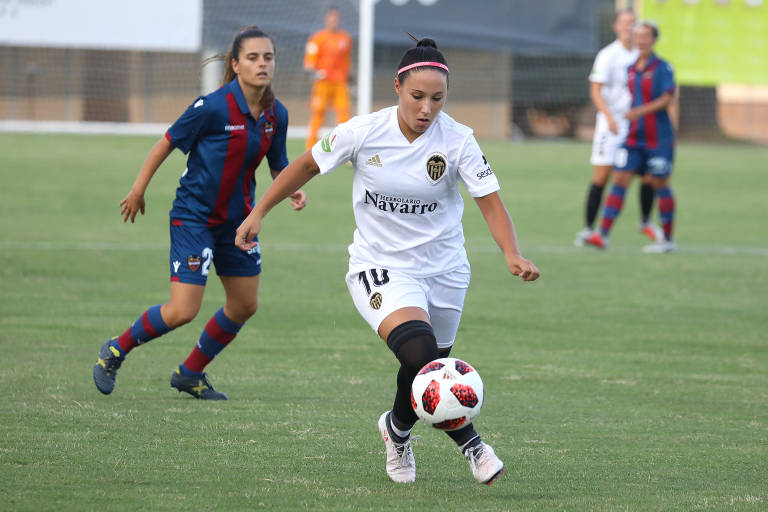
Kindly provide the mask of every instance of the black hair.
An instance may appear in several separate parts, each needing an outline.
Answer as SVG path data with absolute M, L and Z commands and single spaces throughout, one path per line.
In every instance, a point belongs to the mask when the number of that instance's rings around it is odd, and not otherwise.
M 436 62 L 447 66 L 447 62 L 442 53 L 438 50 L 436 42 L 430 38 L 418 39 L 406 31 L 406 33 L 409 37 L 416 42 L 416 46 L 409 48 L 403 55 L 397 69 L 399 70 L 412 64 L 422 62 Z M 401 85 L 412 71 L 424 69 L 428 66 L 419 66 L 402 72 L 396 76 Z M 428 67 L 443 73 L 448 77 L 448 71 L 442 68 L 433 66 Z
M 232 66 L 232 60 L 238 60 L 241 49 L 244 41 L 253 38 L 267 38 L 271 43 L 274 51 L 276 54 L 276 46 L 273 38 L 264 32 L 258 26 L 247 26 L 238 30 L 233 40 L 231 47 L 225 55 L 218 54 L 203 61 L 203 66 L 214 60 L 223 60 L 225 63 L 225 69 L 222 81 L 222 85 L 230 82 L 235 78 L 236 74 Z M 264 91 L 260 101 L 260 105 L 264 111 L 270 109 L 274 102 L 275 97 L 271 85 L 268 85 Z
M 650 29 L 655 41 L 659 38 L 660 34 L 658 27 L 655 22 L 648 20 L 643 20 L 635 23 L 635 29 L 642 27 L 646 27 Z

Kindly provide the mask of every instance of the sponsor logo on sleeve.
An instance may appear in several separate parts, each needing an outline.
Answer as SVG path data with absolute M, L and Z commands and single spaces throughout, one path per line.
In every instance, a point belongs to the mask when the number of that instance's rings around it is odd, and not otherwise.
M 486 177 L 493 175 L 494 173 L 484 155 L 482 155 L 482 158 L 485 165 L 485 169 L 480 170 L 475 173 L 478 180 L 480 180 Z
M 204 103 L 204 102 L 203 98 L 200 98 L 194 103 L 193 108 L 197 108 L 203 105 Z
M 331 153 L 334 149 L 336 145 L 337 141 L 337 136 L 336 129 L 325 135 L 321 141 L 321 147 L 324 152 Z

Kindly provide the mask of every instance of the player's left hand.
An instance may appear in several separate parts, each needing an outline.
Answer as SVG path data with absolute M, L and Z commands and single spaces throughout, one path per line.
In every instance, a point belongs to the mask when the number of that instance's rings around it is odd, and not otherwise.
M 302 210 L 306 206 L 307 202 L 307 194 L 302 190 L 300 189 L 290 195 L 291 205 L 295 211 Z
M 257 245 L 258 242 L 254 241 L 255 238 L 261 230 L 261 218 L 252 213 L 247 216 L 236 230 L 235 238 L 234 242 L 237 247 L 244 251 L 248 251 Z
M 632 121 L 637 119 L 642 116 L 641 115 L 638 111 L 638 107 L 630 109 L 624 116 L 627 120 Z
M 525 281 L 534 281 L 540 277 L 540 272 L 534 263 L 520 256 L 513 256 L 506 261 L 510 272 L 514 275 L 521 277 Z

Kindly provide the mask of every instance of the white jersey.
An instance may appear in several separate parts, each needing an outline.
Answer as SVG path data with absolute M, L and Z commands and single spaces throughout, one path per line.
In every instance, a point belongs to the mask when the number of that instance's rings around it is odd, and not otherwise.
M 360 271 L 372 268 L 395 269 L 414 276 L 423 277 L 437 275 L 467 264 L 462 225 L 463 203 L 458 187 L 460 181 L 472 197 L 481 197 L 500 189 L 496 177 L 483 155 L 470 129 L 441 112 L 426 131 L 410 144 L 398 126 L 397 110 L 396 105 L 368 115 L 355 117 L 337 127 L 312 147 L 312 154 L 323 175 L 350 160 L 354 168 L 352 199 L 356 226 L 353 242 L 349 247 L 349 271 Z
M 593 68 L 589 76 L 590 82 L 602 83 L 601 93 L 609 110 L 616 121 L 620 121 L 631 106 L 631 95 L 628 88 L 628 67 L 636 61 L 638 57 L 637 49 L 627 50 L 618 39 L 598 52 L 594 62 Z

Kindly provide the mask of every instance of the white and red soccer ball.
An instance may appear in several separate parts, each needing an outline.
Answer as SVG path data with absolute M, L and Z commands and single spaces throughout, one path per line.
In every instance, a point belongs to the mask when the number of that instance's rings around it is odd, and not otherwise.
M 441 358 L 428 363 L 419 371 L 412 384 L 411 402 L 416 415 L 428 424 L 440 430 L 456 430 L 469 424 L 480 411 L 483 403 L 483 382 L 477 371 L 465 361 L 454 358 Z

